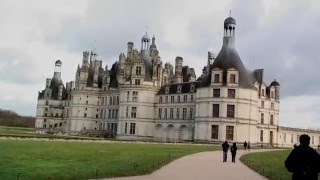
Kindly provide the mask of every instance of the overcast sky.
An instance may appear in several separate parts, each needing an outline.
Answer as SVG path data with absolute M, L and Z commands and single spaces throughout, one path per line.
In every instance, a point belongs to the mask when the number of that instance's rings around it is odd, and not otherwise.
M 185 65 L 194 67 L 198 77 L 206 62 L 208 49 L 218 54 L 222 46 L 223 30 L 223 20 L 229 16 L 229 10 L 232 10 L 232 15 L 236 20 L 236 48 L 246 68 L 250 70 L 263 68 L 265 81 L 268 85 L 274 78 L 281 84 L 281 96 L 280 125 L 293 127 L 310 128 L 320 128 L 320 82 L 319 78 L 320 56 L 319 50 L 320 34 L 320 1 L 264 0 L 247 0 L 241 1 L 223 0 L 219 1 L 207 0 L 188 1 L 184 0 L 178 1 L 153 1 L 147 0 L 123 1 L 119 0 L 99 1 L 89 0 L 48 1 L 42 0 L 36 1 L 0 0 L 0 108 L 13 110 L 23 115 L 30 115 L 35 116 L 38 91 L 43 90 L 45 86 L 45 78 L 53 76 L 54 62 L 59 58 L 62 62 L 62 77 L 64 82 L 74 80 L 77 65 L 81 63 L 82 57 L 82 51 L 95 49 L 98 54 L 98 59 L 103 59 L 103 66 L 110 65 L 118 59 L 119 53 L 126 52 L 127 41 L 133 41 L 136 47 L 140 49 L 140 40 L 147 27 L 149 36 L 155 35 L 157 46 L 163 61 L 174 63 L 175 56 L 183 56 Z

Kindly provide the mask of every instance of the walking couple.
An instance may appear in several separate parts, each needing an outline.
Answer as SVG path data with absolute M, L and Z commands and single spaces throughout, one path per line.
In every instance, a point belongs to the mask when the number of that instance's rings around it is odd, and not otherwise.
M 227 160 L 227 154 L 229 147 L 229 145 L 227 141 L 226 141 L 222 144 L 223 154 L 223 162 L 226 162 Z M 233 143 L 233 144 L 230 148 L 232 158 L 232 162 L 235 163 L 235 159 L 237 148 L 236 143 Z

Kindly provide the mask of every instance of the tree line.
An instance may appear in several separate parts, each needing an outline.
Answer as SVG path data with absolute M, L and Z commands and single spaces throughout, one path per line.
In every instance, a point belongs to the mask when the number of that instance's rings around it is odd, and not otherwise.
M 21 116 L 16 113 L 16 112 L 9 110 L 0 109 L 0 125 L 5 126 L 23 127 L 34 127 L 35 125 L 35 117 L 29 116 Z

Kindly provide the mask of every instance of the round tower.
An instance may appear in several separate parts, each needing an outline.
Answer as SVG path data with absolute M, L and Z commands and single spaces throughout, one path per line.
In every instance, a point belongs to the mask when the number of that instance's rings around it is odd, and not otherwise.
M 280 85 L 276 80 L 275 78 L 274 80 L 270 85 L 270 86 L 274 86 L 275 88 L 275 97 L 278 101 L 279 100 L 280 94 Z
M 141 51 L 149 50 L 149 46 L 150 40 L 149 36 L 147 35 L 147 31 L 146 34 L 142 37 L 141 42 Z

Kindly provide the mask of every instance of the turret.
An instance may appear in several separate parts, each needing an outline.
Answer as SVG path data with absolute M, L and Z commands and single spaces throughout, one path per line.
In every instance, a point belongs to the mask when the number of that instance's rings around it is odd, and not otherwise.
M 58 59 L 55 63 L 54 76 L 53 78 L 58 79 L 56 80 L 61 81 L 61 72 L 62 62 L 59 60 Z
M 182 81 L 182 68 L 183 58 L 178 56 L 177 56 L 175 60 L 175 83 L 181 83 Z
M 214 58 L 214 55 L 212 51 L 208 51 L 208 55 L 207 66 L 206 71 L 207 69 L 207 74 L 211 73 L 210 72 L 210 66 L 213 62 Z
M 141 53 L 143 58 L 149 58 L 150 56 L 150 51 L 149 47 L 150 39 L 146 31 L 146 34 L 142 37 L 141 42 Z
M 270 85 L 270 86 L 274 86 L 275 88 L 275 99 L 279 100 L 280 98 L 279 99 L 280 95 L 280 85 L 276 80 L 275 78 L 274 80 Z
M 127 53 L 127 57 L 132 58 L 133 56 L 133 51 L 134 43 L 132 42 L 128 42 L 127 45 L 128 46 Z
M 82 67 L 84 67 L 88 68 L 89 66 L 89 51 L 84 51 L 83 54 Z

